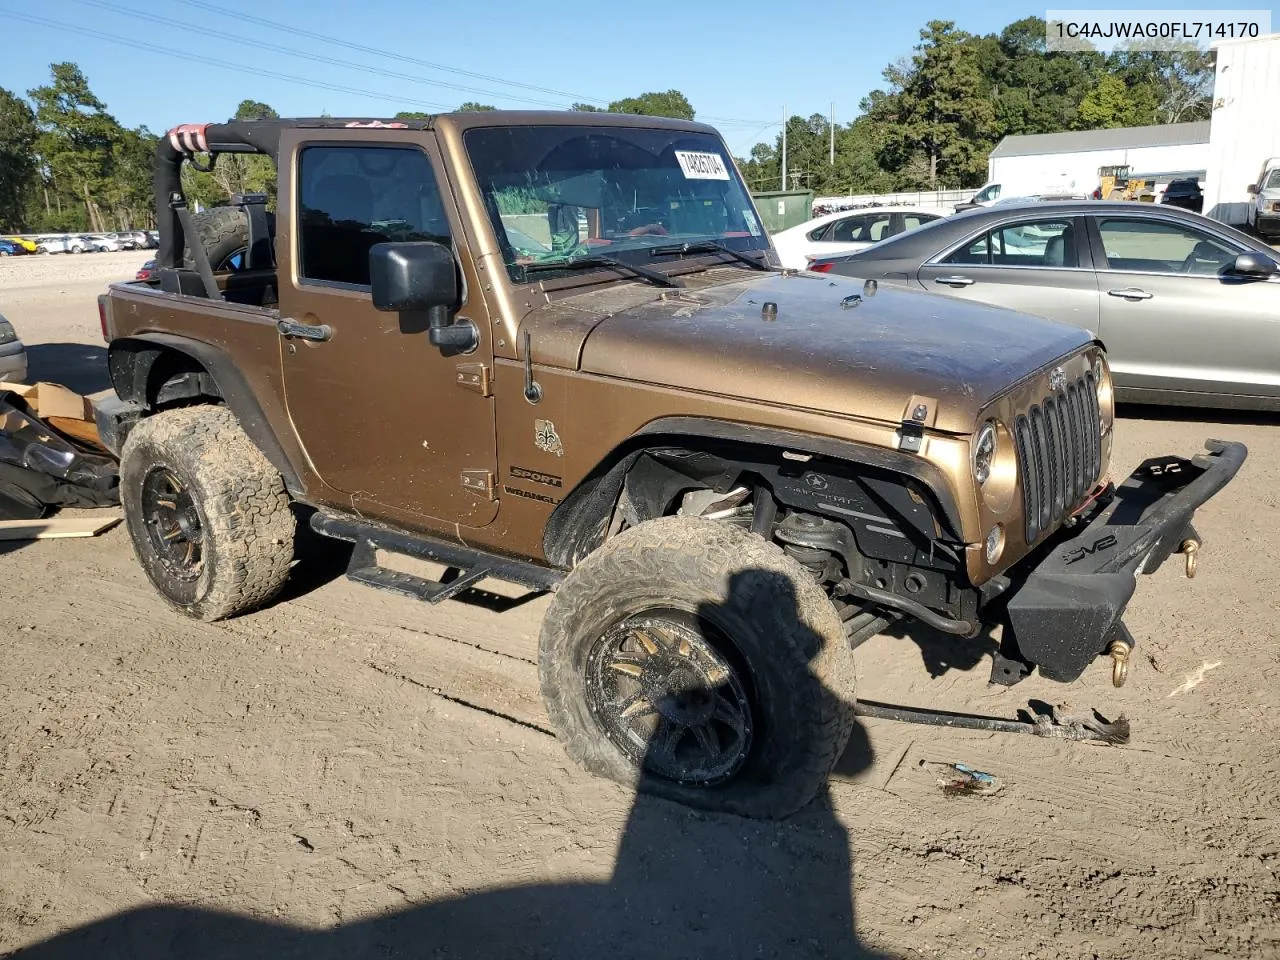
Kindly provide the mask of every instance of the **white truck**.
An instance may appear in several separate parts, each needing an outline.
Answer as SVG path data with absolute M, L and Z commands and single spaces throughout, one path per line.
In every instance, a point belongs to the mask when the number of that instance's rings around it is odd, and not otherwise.
M 1256 181 L 1247 188 L 1252 200 L 1247 212 L 1247 226 L 1269 242 L 1273 242 L 1280 238 L 1280 157 L 1270 157 L 1263 163 L 1261 171 Z
M 1255 39 L 1228 41 L 1213 45 L 1215 69 L 1207 176 L 1202 185 L 1204 190 L 1203 214 L 1234 226 L 1251 227 L 1275 237 L 1280 231 L 1280 211 L 1273 204 L 1280 199 L 1280 178 L 1273 183 L 1269 176 L 1280 157 L 1280 125 L 1273 122 L 1275 104 L 1280 98 L 1280 33 Z

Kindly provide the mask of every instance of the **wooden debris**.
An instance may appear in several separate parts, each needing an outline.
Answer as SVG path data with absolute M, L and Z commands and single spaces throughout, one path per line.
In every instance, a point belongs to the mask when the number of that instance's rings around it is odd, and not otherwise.
M 54 539 L 97 536 L 121 522 L 120 516 L 106 518 L 98 517 L 0 521 L 0 541 Z

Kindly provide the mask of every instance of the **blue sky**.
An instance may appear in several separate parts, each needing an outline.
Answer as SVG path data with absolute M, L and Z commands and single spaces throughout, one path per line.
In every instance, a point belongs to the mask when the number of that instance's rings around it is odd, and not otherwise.
M 863 95 L 880 85 L 883 66 L 910 53 L 919 29 L 930 19 L 955 19 L 963 30 L 986 34 L 1042 9 L 1004 0 L 962 5 L 931 2 L 871 5 L 828 0 L 788 3 L 743 0 L 736 4 L 601 3 L 578 0 L 537 3 L 491 0 L 441 3 L 398 0 L 61 0 L 57 3 L 0 0 L 0 24 L 4 25 L 4 55 L 0 59 L 0 86 L 20 93 L 47 80 L 49 62 L 71 59 L 83 68 L 95 92 L 122 123 L 160 131 L 177 123 L 225 120 L 244 97 L 267 101 L 283 115 L 387 116 L 401 109 L 442 110 L 472 99 L 505 107 L 564 107 L 575 98 L 600 103 L 649 90 L 681 89 L 701 118 L 718 126 L 736 153 L 775 135 L 782 112 L 826 114 L 834 100 L 837 121 L 851 120 Z M 235 42 L 235 36 L 328 60 L 319 62 Z M 1239 9 L 1244 3 L 1161 5 L 1166 9 Z M 294 26 L 293 32 L 251 23 L 254 17 Z M 357 50 L 328 43 L 323 36 L 372 49 Z M 107 34 L 143 45 L 130 47 Z

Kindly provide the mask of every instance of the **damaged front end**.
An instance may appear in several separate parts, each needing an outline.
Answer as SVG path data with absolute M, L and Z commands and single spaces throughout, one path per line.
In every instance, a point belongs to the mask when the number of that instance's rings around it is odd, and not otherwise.
M 1205 453 L 1189 459 L 1167 456 L 1146 460 L 1119 487 L 1109 486 L 1069 525 L 1007 574 L 1011 585 L 1001 596 L 1004 630 L 992 677 L 993 682 L 1009 685 L 1027 676 L 1034 665 L 1045 678 L 1061 682 L 1074 682 L 1097 656 L 1112 656 L 1114 684 L 1123 685 L 1134 641 L 1121 618 L 1135 590 L 1137 575 L 1155 573 L 1173 554 L 1184 554 L 1187 577 L 1194 577 L 1201 540 L 1192 523 L 1195 510 L 1219 492 L 1237 474 L 1248 453 L 1243 443 L 1207 440 Z

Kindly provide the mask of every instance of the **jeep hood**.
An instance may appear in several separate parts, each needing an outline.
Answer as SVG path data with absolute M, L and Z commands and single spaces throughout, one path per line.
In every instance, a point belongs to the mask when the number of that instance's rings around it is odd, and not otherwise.
M 961 434 L 971 432 L 981 408 L 1020 380 L 1092 342 L 1086 331 L 1004 309 L 882 284 L 875 291 L 865 290 L 861 281 L 815 274 L 785 275 L 776 273 L 698 289 L 664 291 L 663 296 L 610 311 L 586 331 L 578 365 L 583 372 L 729 397 L 895 423 L 901 421 L 912 395 L 937 399 L 936 429 Z M 776 318 L 765 316 L 765 304 L 776 304 Z

